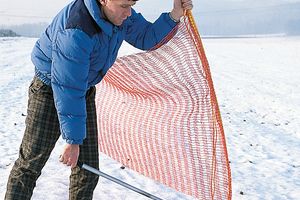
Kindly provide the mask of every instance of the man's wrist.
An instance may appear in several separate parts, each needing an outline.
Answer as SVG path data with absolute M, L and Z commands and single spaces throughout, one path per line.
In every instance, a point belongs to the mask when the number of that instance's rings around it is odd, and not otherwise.
M 170 13 L 169 11 L 169 16 L 172 20 L 173 21 L 176 23 L 180 22 L 180 17 L 177 17 L 172 10 Z

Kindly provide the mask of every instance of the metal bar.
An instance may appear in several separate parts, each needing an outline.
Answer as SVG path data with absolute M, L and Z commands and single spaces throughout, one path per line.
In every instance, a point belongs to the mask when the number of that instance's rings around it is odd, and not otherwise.
M 156 200 L 164 200 L 162 199 L 144 191 L 126 183 L 107 174 L 90 166 L 87 165 L 80 162 L 79 161 L 77 165 L 81 168 L 84 169 L 85 169 L 91 172 L 107 179 L 114 182 L 131 190 L 138 193 L 143 195 L 151 199 Z

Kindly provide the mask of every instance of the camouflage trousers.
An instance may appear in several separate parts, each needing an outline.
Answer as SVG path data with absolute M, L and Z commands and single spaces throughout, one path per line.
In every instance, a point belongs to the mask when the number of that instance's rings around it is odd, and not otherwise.
M 29 96 L 26 123 L 26 127 L 22 142 L 19 151 L 19 156 L 12 169 L 9 176 L 5 198 L 7 200 L 25 200 L 31 198 L 37 179 L 41 175 L 41 171 L 49 157 L 60 135 L 59 124 L 56 110 L 54 104 L 53 95 L 51 87 L 45 84 L 35 76 L 29 88 Z M 97 126 L 95 103 L 95 87 L 88 90 L 86 95 L 87 119 L 87 133 L 86 138 L 80 148 L 79 158 L 82 162 L 99 169 Z M 78 199 L 82 200 L 87 199 L 92 199 L 94 190 L 98 182 L 98 176 L 78 167 L 73 168 L 70 176 L 69 199 L 73 200 Z

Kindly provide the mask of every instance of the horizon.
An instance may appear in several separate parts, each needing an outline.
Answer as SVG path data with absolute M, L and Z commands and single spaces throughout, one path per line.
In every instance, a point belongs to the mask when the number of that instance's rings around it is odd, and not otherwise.
M 300 28 L 298 24 L 300 23 L 300 0 L 265 0 L 264 2 L 257 0 L 251 1 L 251 6 L 248 0 L 212 0 L 208 1 L 200 0 L 194 0 L 193 14 L 198 26 L 204 35 L 233 35 L 278 34 L 300 34 Z M 0 28 L 5 28 L 28 25 L 32 28 L 31 23 L 37 27 L 41 24 L 34 35 L 41 31 L 51 22 L 53 17 L 71 0 L 46 0 L 42 1 L 36 0 L 32 0 L 18 3 L 5 0 L 0 0 L 2 7 L 0 10 Z M 166 1 L 156 0 L 148 1 L 144 0 L 137 3 L 133 8 L 144 15 L 146 19 L 153 22 L 162 12 L 166 12 L 171 11 L 173 0 Z M 27 32 L 25 35 L 29 35 Z
M 0 25 L 17 25 L 19 24 L 43 22 L 50 23 L 53 17 L 66 5 L 73 0 L 45 0 L 41 1 L 37 0 L 30 0 L 18 2 L 6 0 L 0 0 L 1 5 L 0 12 Z M 198 14 L 202 16 L 206 15 L 213 16 L 222 14 L 229 15 L 230 13 L 243 12 L 259 12 L 259 9 L 269 8 L 275 10 L 279 7 L 290 5 L 296 3 L 300 3 L 300 0 L 267 0 L 263 1 L 257 0 L 212 0 L 208 1 L 200 0 L 194 0 L 194 4 L 193 13 L 197 15 Z M 153 20 L 161 13 L 171 11 L 173 1 L 171 0 L 167 1 L 155 0 L 148 1 L 144 0 L 138 2 L 134 7 L 137 11 L 143 13 L 144 16 Z

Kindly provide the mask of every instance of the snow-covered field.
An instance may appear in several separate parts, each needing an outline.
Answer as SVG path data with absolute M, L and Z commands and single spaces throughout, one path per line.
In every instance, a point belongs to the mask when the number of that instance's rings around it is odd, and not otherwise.
M 223 119 L 229 155 L 231 163 L 233 192 L 233 199 L 266 200 L 300 199 L 300 55 L 300 37 L 275 37 L 273 38 L 204 39 L 204 43 L 210 64 L 215 87 Z M 30 60 L 30 53 L 36 39 L 28 38 L 0 38 L 0 170 L 0 199 L 4 198 L 7 179 L 11 168 L 18 155 L 18 149 L 23 135 L 27 101 L 27 89 L 33 75 L 33 66 Z M 65 142 L 60 139 L 55 148 L 37 183 L 32 199 L 46 199 L 61 200 L 68 199 L 68 177 L 70 170 L 57 161 Z M 105 172 L 134 185 L 164 199 L 193 199 L 156 183 L 127 169 L 121 170 L 119 164 L 105 156 L 101 154 L 100 169 Z M 142 199 L 146 200 L 147 198 L 123 188 L 101 177 L 95 192 L 94 199 L 109 200 Z M 120 55 L 128 54 L 134 51 L 131 47 L 124 45 L 121 50 Z

